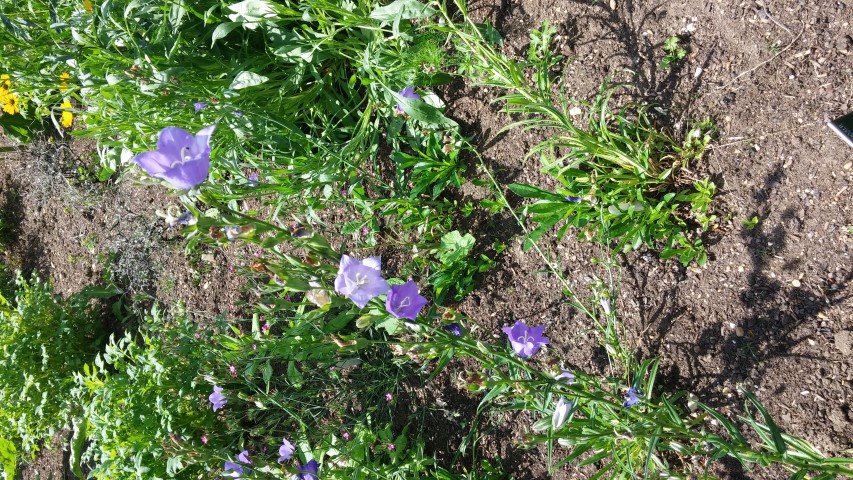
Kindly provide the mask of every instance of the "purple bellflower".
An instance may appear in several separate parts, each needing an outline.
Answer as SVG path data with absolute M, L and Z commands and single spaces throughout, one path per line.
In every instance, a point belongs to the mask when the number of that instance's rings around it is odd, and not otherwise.
M 207 102 L 200 101 L 194 103 L 193 106 L 195 110 L 195 112 L 199 112 L 208 106 Z
M 443 330 L 447 331 L 452 334 L 459 337 L 463 336 L 463 332 L 460 326 L 456 323 L 450 323 L 452 324 L 448 324 L 441 327 Z
M 216 125 L 202 128 L 195 136 L 186 130 L 176 127 L 166 127 L 160 133 L 157 145 L 157 149 L 136 155 L 132 161 L 136 163 L 150 175 L 164 180 L 177 189 L 183 190 L 191 188 L 203 182 L 207 179 L 210 163 L 211 146 L 209 142 Z
M 568 195 L 563 198 L 568 202 L 573 203 L 579 203 L 583 200 L 579 197 L 571 196 L 569 196 Z
M 641 399 L 637 396 L 640 392 L 635 388 L 631 387 L 627 392 L 625 398 L 626 399 L 623 405 L 625 408 L 629 408 L 639 403 L 640 403 Z
M 417 286 L 414 281 L 410 280 L 402 285 L 397 285 L 391 286 L 386 301 L 386 310 L 396 318 L 404 318 L 414 320 L 422 309 L 428 302 L 423 296 L 419 295 Z
M 252 463 L 249 457 L 249 453 L 248 450 L 244 450 L 237 456 L 237 460 L 242 463 L 247 464 L 252 464 Z
M 284 437 L 282 444 L 279 449 L 279 455 L 278 462 L 283 462 L 291 458 L 295 450 L 294 446 Z
M 560 374 L 554 377 L 555 380 L 568 384 L 574 383 L 576 377 L 568 370 L 563 370 Z
M 417 100 L 421 100 L 421 97 L 415 93 L 413 86 L 408 86 L 399 92 L 398 91 L 399 95 L 407 99 Z M 397 103 L 396 109 L 396 113 L 401 114 L 405 113 L 402 105 Z
M 253 188 L 258 186 L 258 174 L 256 173 L 252 173 L 248 178 L 249 182 L 248 183 L 249 186 Z
M 380 274 L 381 260 L 379 256 L 366 258 L 362 261 L 344 254 L 341 260 L 338 274 L 335 280 L 335 291 L 351 300 L 360 308 L 364 308 L 371 299 L 388 291 L 390 287 Z
M 523 321 L 519 320 L 511 327 L 505 327 L 501 330 L 507 334 L 513 349 L 521 358 L 525 359 L 536 353 L 540 347 L 550 343 L 549 339 L 543 336 L 545 326 L 528 327 Z
M 307 464 L 303 465 L 299 465 L 298 469 L 299 471 L 295 478 L 299 480 L 316 480 L 319 478 L 318 475 L 319 464 L 316 460 L 312 459 Z
M 228 477 L 235 478 L 239 479 L 245 472 L 242 466 L 234 462 L 224 461 L 224 468 L 225 472 L 222 476 Z
M 212 408 L 214 412 L 220 409 L 227 403 L 227 398 L 222 394 L 223 388 L 214 385 L 214 390 L 212 394 L 208 397 L 210 402 L 212 403 Z

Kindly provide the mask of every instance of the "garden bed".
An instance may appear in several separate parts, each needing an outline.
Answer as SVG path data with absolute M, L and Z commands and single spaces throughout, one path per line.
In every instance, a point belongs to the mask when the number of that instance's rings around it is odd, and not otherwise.
M 595 278 L 612 278 L 618 294 L 612 304 L 625 328 L 624 344 L 640 358 L 661 358 L 658 387 L 667 392 L 686 390 L 728 417 L 744 414 L 742 386 L 759 398 L 784 432 L 804 438 L 827 456 L 848 456 L 853 444 L 853 321 L 853 231 L 853 151 L 826 127 L 826 121 L 853 109 L 853 4 L 810 5 L 795 1 L 730 3 L 690 0 L 672 6 L 620 0 L 601 2 L 524 0 L 519 2 L 471 2 L 468 13 L 477 21 L 490 21 L 505 40 L 502 50 L 509 57 L 526 56 L 531 31 L 546 21 L 558 31 L 551 48 L 566 59 L 559 67 L 574 98 L 593 101 L 605 77 L 632 85 L 626 94 L 661 108 L 653 118 L 657 129 L 679 134 L 694 120 L 710 118 L 719 129 L 703 159 L 688 168 L 697 178 L 709 176 L 717 186 L 715 210 L 720 220 L 702 236 L 709 259 L 704 267 L 661 258 L 647 247 L 617 256 L 609 268 L 610 249 L 577 239 L 575 229 L 559 241 L 553 234 L 542 237 L 538 244 L 557 264 L 574 292 L 585 299 Z M 235 242 L 224 248 L 202 245 L 185 255 L 182 236 L 155 214 L 175 201 L 163 187 L 96 181 L 84 171 L 93 159 L 91 142 L 36 141 L 31 149 L 6 155 L 0 165 L 0 199 L 11 237 L 5 254 L 6 265 L 52 278 L 56 292 L 68 296 L 113 274 L 130 298 L 148 296 L 142 302 L 184 303 L 199 324 L 218 315 L 250 329 L 254 282 L 238 273 L 252 264 L 255 248 Z M 519 320 L 544 327 L 551 345 L 532 362 L 544 369 L 559 364 L 593 375 L 607 375 L 614 369 L 589 320 L 567 300 L 561 284 L 534 250 L 524 250 L 524 231 L 506 210 L 495 214 L 481 208 L 455 220 L 454 229 L 473 235 L 479 248 L 499 241 L 507 247 L 501 254 L 484 247 L 496 265 L 475 277 L 476 287 L 459 302 L 448 300 L 444 305 L 471 318 L 470 336 L 495 345 L 506 341 L 501 329 Z M 395 399 L 395 419 L 423 413 L 426 453 L 457 473 L 485 459 L 520 480 L 548 478 L 548 450 L 542 445 L 529 449 L 521 444 L 537 418 L 527 412 L 487 413 L 479 418 L 477 453 L 456 454 L 472 427 L 482 395 L 467 391 L 476 363 L 456 358 L 436 379 L 404 381 Z M 436 90 L 447 104 L 445 115 L 459 123 L 500 185 L 522 183 L 553 190 L 558 184 L 528 152 L 543 139 L 541 131 L 502 130 L 512 119 L 503 111 L 499 88 L 471 86 L 459 78 Z M 786 475 L 779 467 L 747 469 L 732 459 L 716 463 L 710 472 L 721 478 L 778 479 Z M 445 194 L 463 205 L 493 198 L 487 185 L 467 183 Z M 675 35 L 686 56 L 667 68 L 660 65 L 665 40 Z M 554 479 L 587 478 L 597 467 L 565 465 L 552 474 Z M 342 224 L 348 211 L 336 208 L 318 215 L 329 225 Z M 474 155 L 468 157 L 467 179 L 487 179 Z M 345 234 L 328 227 L 334 242 L 352 243 Z M 507 193 L 510 205 L 520 210 L 526 201 Z M 388 256 L 385 269 L 403 265 L 406 260 Z M 555 445 L 555 459 L 564 458 L 570 450 Z M 400 256 L 402 249 L 385 246 L 381 253 Z M 698 469 L 688 457 L 669 461 Z M 65 475 L 59 458 L 54 474 Z

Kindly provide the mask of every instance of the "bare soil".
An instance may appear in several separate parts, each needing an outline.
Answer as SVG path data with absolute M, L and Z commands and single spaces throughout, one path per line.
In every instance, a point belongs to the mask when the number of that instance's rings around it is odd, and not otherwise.
M 825 127 L 826 120 L 853 110 L 853 4 L 847 1 L 754 1 L 684 0 L 680 2 L 604 1 L 487 0 L 471 2 L 470 11 L 478 19 L 489 19 L 504 36 L 506 53 L 525 55 L 531 29 L 547 20 L 561 32 L 557 44 L 572 97 L 590 100 L 606 77 L 634 84 L 637 95 L 667 109 L 661 127 L 681 133 L 692 120 L 711 118 L 721 131 L 698 171 L 712 177 L 719 186 L 719 206 L 730 215 L 707 240 L 710 259 L 704 270 L 658 259 L 655 252 L 641 251 L 617 257 L 618 312 L 629 333 L 629 344 L 645 357 L 662 358 L 662 389 L 685 389 L 729 415 L 743 411 L 738 385 L 748 388 L 763 402 L 785 432 L 803 437 L 827 454 L 843 455 L 853 447 L 853 359 L 853 261 L 853 237 L 846 229 L 853 224 L 853 151 Z M 76 179 L 76 167 L 92 161 L 85 144 L 70 147 L 44 143 L 27 155 L 7 156 L 0 165 L 0 204 L 15 228 L 15 240 L 4 254 L 6 263 L 53 277 L 58 292 L 71 293 L 102 278 L 105 263 L 125 277 L 128 294 L 146 294 L 167 302 L 182 301 L 201 315 L 239 315 L 242 297 L 240 276 L 232 272 L 244 252 L 210 250 L 213 262 L 185 256 L 179 238 L 154 215 L 171 201 L 163 189 L 123 184 L 104 186 Z M 551 347 L 535 360 L 601 373 L 606 365 L 586 322 L 567 303 L 556 280 L 543 272 L 544 263 L 535 253 L 521 251 L 520 230 L 509 217 L 476 214 L 463 225 L 485 244 L 500 239 L 510 247 L 458 308 L 481 324 L 473 334 L 499 340 L 501 328 L 518 319 L 546 325 Z M 520 182 L 552 188 L 554 181 L 542 175 L 536 159 L 525 160 L 525 153 L 542 138 L 535 132 L 498 132 L 510 120 L 493 101 L 501 92 L 454 83 L 443 91 L 449 112 L 475 140 L 502 183 Z M 458 361 L 435 381 L 412 392 L 413 403 L 447 406 L 430 410 L 429 446 L 445 461 L 452 460 L 471 424 L 479 399 L 465 392 L 460 379 L 474 366 Z M 585 479 L 591 471 L 565 467 L 549 477 L 543 449 L 524 450 L 517 441 L 533 419 L 519 415 L 482 418 L 483 439 L 476 454 L 506 468 L 517 479 Z M 608 255 L 605 249 L 570 238 L 542 243 L 559 260 L 576 292 L 583 295 L 593 275 L 605 276 L 608 272 L 590 261 Z M 714 472 L 722 478 L 785 479 L 780 470 L 746 469 L 726 461 Z M 688 49 L 688 58 L 668 69 L 660 69 L 663 41 L 675 34 Z M 461 193 L 474 202 L 487 193 L 468 184 Z M 742 222 L 755 216 L 760 221 L 751 231 Z

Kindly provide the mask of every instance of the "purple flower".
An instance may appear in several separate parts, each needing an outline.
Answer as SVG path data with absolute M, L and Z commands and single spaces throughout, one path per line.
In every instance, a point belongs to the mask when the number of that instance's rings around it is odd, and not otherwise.
M 637 404 L 642 400 L 637 396 L 640 392 L 637 389 L 632 387 L 627 392 L 625 399 L 626 399 L 623 405 L 626 409 Z
M 299 480 L 316 480 L 319 478 L 318 475 L 319 464 L 316 460 L 312 459 L 307 464 L 298 466 L 299 472 L 296 477 Z
M 195 111 L 195 112 L 199 112 L 208 106 L 208 102 L 198 101 L 200 102 L 196 102 L 193 104 Z
M 575 376 L 570 371 L 566 370 L 562 370 L 562 373 L 554 377 L 555 380 L 560 381 L 564 381 L 564 383 L 569 384 L 573 383 L 575 380 Z
M 450 323 L 452 324 L 445 325 L 441 327 L 442 329 L 447 331 L 453 335 L 461 337 L 463 334 L 463 332 L 460 326 L 456 323 Z
M 282 462 L 290 459 L 296 449 L 294 447 L 285 437 L 282 444 L 279 449 L 279 455 L 278 462 Z
M 245 472 L 242 466 L 236 463 L 225 461 L 224 464 L 224 468 L 225 472 L 223 476 L 228 477 L 237 478 L 241 478 L 241 475 L 245 473 Z
M 400 96 L 409 99 L 415 100 L 419 100 L 422 98 L 417 94 L 416 94 L 412 86 L 406 86 L 402 91 L 398 92 Z M 403 114 L 404 110 L 402 105 L 398 103 L 396 107 L 396 112 L 399 114 Z
M 227 398 L 222 394 L 223 388 L 214 385 L 214 390 L 212 394 L 208 397 L 213 406 L 212 406 L 214 413 L 221 408 L 227 403 Z
M 252 464 L 251 460 L 249 458 L 249 454 L 248 450 L 244 450 L 237 456 L 237 460 L 242 463 L 247 464 Z
M 175 222 L 176 225 L 184 225 L 186 226 L 193 225 L 198 221 L 191 211 L 186 211 L 178 217 Z
M 386 310 L 396 318 L 403 318 L 415 320 L 418 314 L 421 310 L 428 302 L 423 296 L 419 295 L 417 286 L 414 281 L 410 280 L 402 285 L 397 285 L 391 286 L 386 301 Z
M 209 141 L 216 125 L 202 128 L 194 137 L 190 132 L 177 127 L 166 127 L 160 133 L 157 145 L 157 149 L 139 154 L 132 160 L 150 175 L 165 180 L 174 188 L 184 190 L 198 185 L 207 179 L 210 163 L 210 157 L 211 149 Z
M 537 352 L 541 346 L 549 344 L 550 340 L 542 335 L 544 331 L 545 326 L 529 327 L 522 321 L 518 319 L 512 327 L 505 327 L 501 330 L 507 334 L 511 343 L 513 349 L 521 358 L 525 359 Z
M 565 196 L 564 198 L 567 202 L 576 203 L 580 203 L 582 200 L 582 198 L 573 196 Z
M 256 173 L 252 173 L 248 178 L 249 182 L 248 185 L 253 188 L 258 186 L 258 174 Z
M 387 292 L 390 288 L 386 280 L 381 277 L 380 272 L 381 259 L 377 256 L 368 258 L 361 261 L 347 255 L 343 255 L 340 264 L 338 275 L 335 280 L 335 290 L 340 294 L 352 300 L 359 308 L 363 308 L 373 298 Z

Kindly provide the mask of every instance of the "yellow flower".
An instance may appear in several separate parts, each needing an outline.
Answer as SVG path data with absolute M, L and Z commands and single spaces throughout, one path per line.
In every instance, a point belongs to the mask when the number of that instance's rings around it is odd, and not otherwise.
M 13 115 L 20 111 L 19 104 L 17 96 L 13 93 L 9 93 L 4 97 L 2 104 L 2 110 L 7 113 Z
M 70 74 L 67 72 L 63 72 L 59 77 L 60 82 L 59 84 L 59 88 L 60 92 L 65 92 L 67 89 L 68 85 L 68 81 L 70 78 Z
M 65 128 L 71 128 L 73 121 L 73 114 L 70 110 L 72 106 L 69 100 L 65 99 L 60 106 L 60 108 L 69 109 L 62 112 L 61 117 L 61 125 Z
M 91 0 L 84 0 L 83 5 L 84 8 L 87 13 L 92 13 L 93 8 Z
M 9 86 L 11 85 L 11 81 L 9 75 L 5 74 L 0 74 L 0 88 L 4 88 Z

